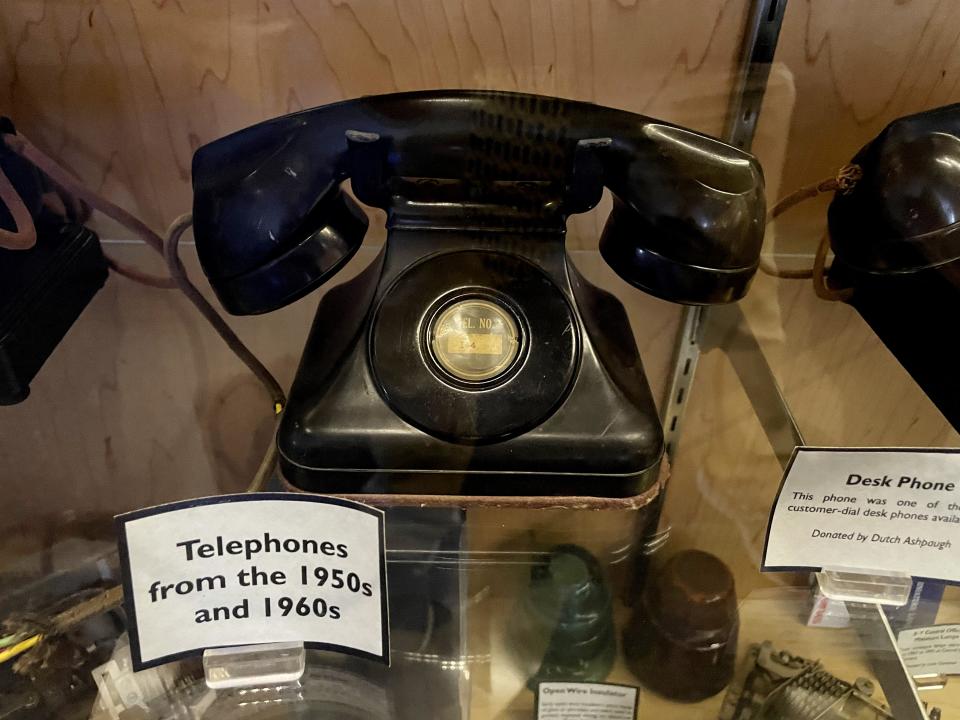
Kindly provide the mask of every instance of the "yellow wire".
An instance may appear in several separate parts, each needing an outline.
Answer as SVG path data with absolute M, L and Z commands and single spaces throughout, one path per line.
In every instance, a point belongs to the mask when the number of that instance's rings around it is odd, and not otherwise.
M 0 651 L 0 663 L 10 660 L 37 645 L 43 638 L 43 634 L 36 634 L 4 650 Z

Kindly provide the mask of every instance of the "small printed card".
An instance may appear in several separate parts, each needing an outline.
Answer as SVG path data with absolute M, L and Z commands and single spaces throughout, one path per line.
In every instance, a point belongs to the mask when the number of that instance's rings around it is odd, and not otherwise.
M 924 627 L 900 631 L 898 638 L 898 645 L 905 665 L 913 675 L 953 675 L 960 674 L 960 625 L 950 624 Z
M 635 720 L 639 699 L 638 687 L 602 683 L 580 682 L 559 682 L 543 681 L 537 685 L 535 720 L 596 720 L 600 718 L 604 720 Z
M 908 574 L 920 578 L 960 582 L 960 449 L 853 449 L 797 447 L 788 466 L 771 513 L 764 552 L 763 571 L 839 569 Z
M 302 641 L 306 646 L 349 653 L 388 662 L 389 654 L 383 512 L 365 505 L 341 499 L 289 493 L 260 493 L 229 495 L 173 503 L 124 514 L 116 518 L 134 669 L 140 670 L 210 648 L 287 641 Z

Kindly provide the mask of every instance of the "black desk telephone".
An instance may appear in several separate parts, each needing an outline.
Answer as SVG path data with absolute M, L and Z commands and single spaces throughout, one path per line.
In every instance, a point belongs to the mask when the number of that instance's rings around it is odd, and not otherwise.
M 567 257 L 564 245 L 566 216 L 592 209 L 607 186 L 615 201 L 599 244 L 603 258 L 627 282 L 662 299 L 689 304 L 724 303 L 742 298 L 759 262 L 765 210 L 761 169 L 752 156 L 702 134 L 627 112 L 554 98 L 502 92 L 444 91 L 365 97 L 269 120 L 199 148 L 193 162 L 195 236 L 201 263 L 223 306 L 234 314 L 264 313 L 289 304 L 330 279 L 357 252 L 368 224 L 367 216 L 340 186 L 348 177 L 357 200 L 387 211 L 388 240 L 381 254 L 358 277 L 329 291 L 321 301 L 278 434 L 282 473 L 294 485 L 312 491 L 628 496 L 652 485 L 663 449 L 662 431 L 626 314 L 616 298 L 586 282 Z

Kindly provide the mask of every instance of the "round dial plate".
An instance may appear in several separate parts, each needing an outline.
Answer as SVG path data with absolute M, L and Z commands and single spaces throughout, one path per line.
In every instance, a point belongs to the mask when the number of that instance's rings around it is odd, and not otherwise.
M 507 371 L 519 355 L 520 339 L 518 324 L 509 311 L 491 300 L 473 298 L 453 303 L 437 314 L 429 329 L 429 346 L 438 365 L 453 377 L 464 382 L 483 382 L 493 379 Z
M 543 270 L 520 256 L 498 251 L 470 249 L 439 253 L 420 260 L 400 273 L 378 302 L 369 334 L 369 362 L 380 393 L 393 410 L 406 421 L 435 436 L 466 444 L 512 437 L 540 423 L 556 409 L 573 382 L 579 360 L 579 324 L 563 292 Z

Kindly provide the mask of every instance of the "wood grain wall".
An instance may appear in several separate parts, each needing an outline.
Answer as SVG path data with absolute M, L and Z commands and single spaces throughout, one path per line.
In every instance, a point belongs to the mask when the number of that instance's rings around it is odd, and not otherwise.
M 0 106 L 32 138 L 71 166 L 79 174 L 155 226 L 163 227 L 190 206 L 189 171 L 192 152 L 201 144 L 269 117 L 364 94 L 443 87 L 521 90 L 594 101 L 675 121 L 714 134 L 721 132 L 748 0 L 645 0 L 641 2 L 555 0 L 4 0 L 0 11 Z
M 92 185 L 160 228 L 190 206 L 189 164 L 197 145 L 280 113 L 367 93 L 445 86 L 524 90 L 584 99 L 649 114 L 715 134 L 722 131 L 748 0 L 5 0 L 0 5 L 0 111 Z M 0 410 L 0 496 L 18 511 L 0 522 L 26 522 L 42 514 L 108 512 L 179 496 L 242 487 L 270 435 L 258 388 L 180 298 L 112 278 L 37 379 L 28 404 Z M 891 118 L 958 98 L 960 5 L 932 0 L 790 0 L 755 144 L 772 196 L 830 173 Z M 811 441 L 827 443 L 957 444 L 957 437 L 852 310 L 816 300 L 806 285 L 760 278 L 745 309 Z M 738 558 L 755 554 L 778 471 L 760 429 L 722 353 L 710 353 L 703 360 L 671 496 L 671 511 L 691 543 L 709 540 Z M 230 321 L 284 382 L 290 380 L 317 296 L 277 314 Z M 600 267 L 596 276 L 629 301 L 655 385 L 663 386 L 676 324 L 676 308 L 641 297 Z M 788 256 L 807 253 L 819 235 L 822 212 L 813 204 L 775 229 L 773 246 Z M 571 225 L 571 246 L 594 247 L 598 213 Z M 141 246 L 112 246 L 130 262 L 152 262 Z M 123 231 L 104 225 L 103 236 L 124 239 Z M 750 563 L 743 563 L 743 578 L 756 575 Z

